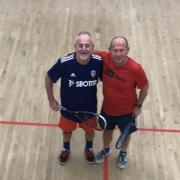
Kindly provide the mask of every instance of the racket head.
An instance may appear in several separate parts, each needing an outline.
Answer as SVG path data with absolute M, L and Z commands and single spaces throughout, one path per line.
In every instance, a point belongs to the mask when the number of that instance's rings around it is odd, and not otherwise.
M 103 116 L 99 114 L 97 116 L 97 125 L 96 130 L 101 131 L 105 130 L 107 126 L 107 122 L 104 116 Z
M 129 135 L 137 130 L 136 124 L 136 120 L 134 119 L 130 121 L 125 128 L 121 134 L 116 142 L 116 146 L 115 144 L 116 149 L 122 149 L 125 143 L 126 139 Z
M 96 117 L 96 125 L 97 123 L 96 127 L 90 127 L 92 128 L 99 131 L 105 130 L 107 126 L 107 122 L 104 116 L 103 116 L 99 114 L 93 113 L 95 112 L 83 111 L 72 111 L 63 106 L 60 105 L 59 108 L 60 111 L 66 112 L 71 114 L 76 118 L 78 123 L 86 123 L 86 120 L 90 119 L 94 117 Z M 88 126 L 89 126 L 88 122 L 87 125 Z
M 116 149 L 118 149 L 118 150 L 123 148 L 123 146 L 128 135 L 129 134 L 124 134 L 126 133 L 122 134 L 121 134 L 116 142 L 116 146 L 115 144 Z
M 116 142 L 116 146 L 115 144 L 116 149 L 119 149 L 117 150 L 122 149 L 122 142 L 121 137 L 120 135 L 117 141 Z

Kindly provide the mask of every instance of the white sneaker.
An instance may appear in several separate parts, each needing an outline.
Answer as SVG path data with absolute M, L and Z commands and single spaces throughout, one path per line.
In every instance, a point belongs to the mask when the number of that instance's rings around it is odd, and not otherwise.
M 127 167 L 128 163 L 127 153 L 125 152 L 120 152 L 118 162 L 118 167 L 121 169 L 123 169 Z

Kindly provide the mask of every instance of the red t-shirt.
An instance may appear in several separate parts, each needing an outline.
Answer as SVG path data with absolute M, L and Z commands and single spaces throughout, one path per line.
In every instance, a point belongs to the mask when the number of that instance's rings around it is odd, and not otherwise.
M 103 104 L 102 106 L 104 111 L 108 114 L 114 116 L 130 113 L 132 112 L 137 101 L 136 87 L 137 88 L 139 89 L 145 86 L 148 82 L 146 75 L 140 64 L 139 64 L 129 57 L 128 58 L 127 62 L 121 67 L 117 67 L 114 63 L 109 52 L 103 51 L 97 51 L 96 54 L 100 55 L 103 59 L 103 93 L 104 97 Z

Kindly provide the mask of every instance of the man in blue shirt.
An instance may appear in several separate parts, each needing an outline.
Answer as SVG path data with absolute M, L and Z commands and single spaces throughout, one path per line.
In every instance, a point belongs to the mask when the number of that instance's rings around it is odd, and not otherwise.
M 102 66 L 102 61 L 100 56 L 92 54 L 94 46 L 91 36 L 89 32 L 80 32 L 77 36 L 74 43 L 75 53 L 68 54 L 68 55 L 62 58 L 59 58 L 57 62 L 51 67 L 47 73 L 45 78 L 46 90 L 50 106 L 53 110 L 58 111 L 59 109 L 59 102 L 55 99 L 53 91 L 53 83 L 56 83 L 57 80 L 61 78 L 61 87 L 60 91 L 61 101 L 61 105 L 68 109 L 72 111 L 87 111 L 91 112 L 96 113 L 97 109 L 97 86 L 98 80 L 101 76 Z M 94 128 L 91 128 L 96 126 L 96 117 L 91 117 L 85 120 L 85 122 L 79 122 L 78 118 L 72 114 L 61 110 L 61 115 L 59 125 L 63 132 L 63 149 L 58 159 L 60 164 L 65 164 L 68 159 L 70 152 L 70 142 L 72 134 L 72 131 L 76 129 L 78 123 L 79 127 L 83 128 L 85 132 L 86 145 L 85 146 L 85 152 L 88 163 L 94 163 L 94 154 L 92 148 L 93 148 Z

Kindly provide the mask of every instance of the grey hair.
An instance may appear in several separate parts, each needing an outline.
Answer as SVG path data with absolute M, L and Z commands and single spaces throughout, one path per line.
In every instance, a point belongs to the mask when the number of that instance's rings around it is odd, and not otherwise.
M 78 33 L 75 39 L 74 45 L 76 43 L 79 37 L 79 36 L 84 35 L 88 35 L 90 38 L 92 44 L 94 47 L 94 45 L 91 34 L 87 31 L 82 31 Z
M 87 31 L 82 31 L 78 33 L 77 36 L 84 35 L 89 35 L 87 36 L 91 37 L 91 34 Z

